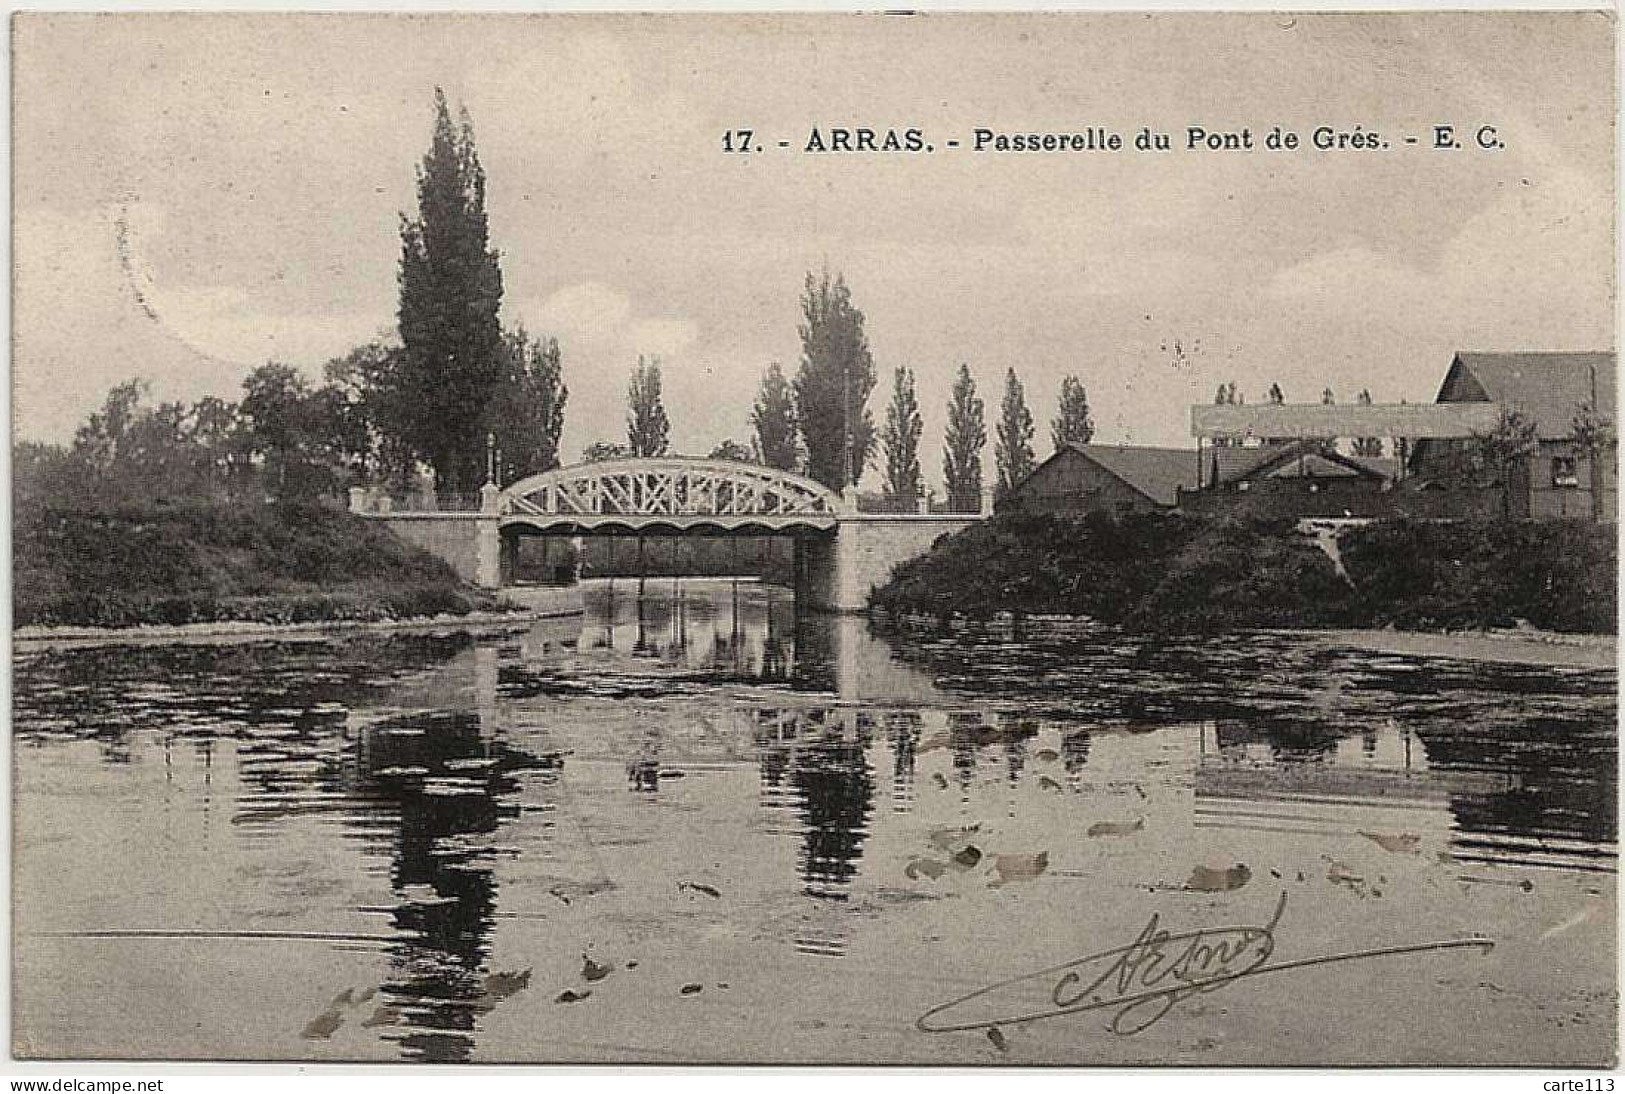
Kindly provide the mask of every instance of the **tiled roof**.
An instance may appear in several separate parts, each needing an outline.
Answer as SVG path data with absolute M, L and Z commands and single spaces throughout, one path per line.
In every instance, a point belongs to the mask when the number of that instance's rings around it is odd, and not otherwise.
M 1499 353 L 1459 352 L 1453 361 L 1466 371 L 1483 391 L 1487 400 L 1515 409 L 1538 424 L 1540 436 L 1548 438 L 1568 437 L 1576 408 L 1585 403 L 1593 403 L 1597 411 L 1611 419 L 1615 418 L 1616 354 L 1605 352 L 1555 352 Z
M 1204 485 L 1211 483 L 1217 466 L 1217 482 L 1224 483 L 1252 477 L 1267 465 L 1279 461 L 1286 461 L 1280 469 L 1270 474 L 1281 477 L 1292 477 L 1299 473 L 1300 462 L 1296 457 L 1301 453 L 1305 458 L 1303 472 L 1320 477 L 1330 477 L 1358 474 L 1360 468 L 1384 477 L 1392 477 L 1398 464 L 1388 458 L 1358 457 L 1322 452 L 1323 441 L 1310 439 L 1283 444 L 1268 444 L 1250 447 L 1218 447 L 1203 453 Z
M 1197 455 L 1194 449 L 1161 448 L 1119 445 L 1069 445 L 1069 449 L 1085 456 L 1147 497 L 1161 505 L 1171 506 L 1177 503 L 1177 492 L 1180 487 L 1191 490 L 1198 486 Z
M 1390 479 L 1397 476 L 1400 470 L 1401 464 L 1397 458 L 1390 456 L 1382 456 L 1376 457 L 1351 455 L 1346 458 Z
M 1238 446 L 1216 447 L 1204 451 L 1202 460 L 1204 484 L 1210 483 L 1215 477 L 1215 466 L 1217 470 L 1217 482 L 1228 482 L 1243 477 L 1263 462 L 1279 454 L 1283 446 L 1277 445 L 1263 445 L 1248 447 Z

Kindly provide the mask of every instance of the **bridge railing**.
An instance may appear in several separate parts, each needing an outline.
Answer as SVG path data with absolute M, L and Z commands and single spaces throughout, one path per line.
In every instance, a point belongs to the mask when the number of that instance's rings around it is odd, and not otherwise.
M 349 490 L 349 507 L 351 512 L 363 514 L 386 514 L 396 512 L 477 512 L 483 508 L 483 498 L 479 493 L 439 495 L 434 490 L 396 490 L 379 486 L 356 486 Z
M 868 514 L 945 514 L 986 515 L 990 506 L 990 500 L 985 493 L 950 493 L 945 499 L 934 496 L 914 498 L 881 494 L 859 494 L 856 499 L 856 512 Z
M 893 514 L 911 514 L 927 512 L 926 499 L 903 496 L 864 494 L 858 496 L 856 508 L 859 513 Z

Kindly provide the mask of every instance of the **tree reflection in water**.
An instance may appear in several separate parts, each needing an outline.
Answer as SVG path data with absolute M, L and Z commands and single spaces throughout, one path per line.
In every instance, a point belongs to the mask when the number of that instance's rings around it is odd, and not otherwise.
M 893 774 L 893 812 L 903 814 L 913 812 L 917 749 L 921 733 L 921 716 L 917 710 L 887 711 L 883 717 L 887 741 L 894 757 Z
M 1289 843 L 1412 831 L 1462 862 L 1613 870 L 1616 829 L 1615 675 L 1373 657 L 1273 635 L 1170 641 L 1052 637 L 1031 629 L 1019 641 L 936 638 L 891 650 L 910 672 L 896 673 L 882 643 L 852 643 L 846 624 L 798 614 L 783 595 L 760 589 L 696 593 L 690 605 L 640 605 L 621 584 L 612 618 L 540 626 L 528 639 L 355 637 L 311 643 L 26 652 L 15 661 L 14 764 L 38 784 L 48 762 L 67 786 L 129 788 L 109 803 L 203 811 L 231 802 L 230 853 L 257 872 L 231 875 L 253 906 L 347 929 L 375 914 L 389 966 L 375 995 L 345 1014 L 348 1045 L 433 1061 L 470 1060 L 499 996 L 492 953 L 542 954 L 559 933 L 524 937 L 509 951 L 508 914 L 562 922 L 535 865 L 559 852 L 553 818 L 571 810 L 552 749 L 572 749 L 571 786 L 604 792 L 576 801 L 616 824 L 648 823 L 653 840 L 681 838 L 672 817 L 734 824 L 744 813 L 734 795 L 757 781 L 759 811 L 742 838 L 764 835 L 766 903 L 786 898 L 790 942 L 803 954 L 842 955 L 883 903 L 877 853 L 915 844 L 945 814 L 980 822 L 997 799 L 1058 848 L 1147 771 L 1151 797 L 1125 798 L 1122 818 L 1161 807 L 1165 832 L 1268 826 Z M 43 892 L 50 870 L 71 870 L 74 832 L 33 832 L 22 876 Z M 220 844 L 164 846 L 201 864 Z M 156 829 L 131 834 L 131 869 L 151 870 L 137 845 Z M 190 737 L 203 758 L 198 772 L 171 737 Z M 333 901 L 310 900 L 305 883 L 332 883 Z M 877 784 L 889 774 L 891 810 L 876 810 Z M 184 922 L 194 911 L 178 893 L 169 918 Z M 540 816 L 515 823 L 522 797 Z M 117 927 L 120 907 L 107 907 L 99 925 Z M 387 871 L 391 899 L 372 901 Z
M 405 939 L 394 947 L 391 963 L 397 974 L 382 987 L 382 1003 L 369 1022 L 406 1028 L 407 1032 L 385 1034 L 401 1045 L 408 1058 L 434 1062 L 465 1062 L 471 1057 L 476 1020 L 494 1004 L 487 965 L 497 890 L 488 861 L 494 849 L 486 837 L 496 832 L 501 820 L 518 816 L 516 770 L 558 768 L 562 760 L 523 753 L 482 734 L 480 716 L 471 712 L 447 712 L 398 717 L 368 728 L 363 741 L 362 766 L 365 788 L 398 808 L 399 823 L 393 850 L 391 883 L 400 901 L 391 916 Z

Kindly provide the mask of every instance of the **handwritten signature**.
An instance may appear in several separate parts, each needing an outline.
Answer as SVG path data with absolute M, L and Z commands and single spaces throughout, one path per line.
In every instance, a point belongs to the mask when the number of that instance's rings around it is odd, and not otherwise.
M 1276 947 L 1275 933 L 1287 906 L 1287 894 L 1283 891 L 1267 924 L 1205 928 L 1174 934 L 1163 928 L 1158 913 L 1153 913 L 1134 941 L 1048 968 L 1001 981 L 932 1008 L 917 1020 L 917 1027 L 926 1032 L 964 1031 L 1094 1010 L 1113 1012 L 1107 1029 L 1119 1035 L 1134 1035 L 1154 1024 L 1182 1001 L 1199 994 L 1217 991 L 1241 979 L 1325 964 L 1465 948 L 1488 952 L 1495 942 L 1483 937 L 1411 944 L 1329 954 L 1269 964 Z

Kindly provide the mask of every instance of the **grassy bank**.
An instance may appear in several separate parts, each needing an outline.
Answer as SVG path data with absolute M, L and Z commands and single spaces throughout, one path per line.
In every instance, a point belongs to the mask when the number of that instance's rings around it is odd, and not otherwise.
M 197 503 L 131 505 L 107 510 L 38 508 L 17 517 L 13 531 L 13 625 L 115 627 L 216 622 L 299 623 L 326 621 L 381 621 L 446 614 L 460 615 L 497 606 L 490 595 L 464 584 L 447 564 L 349 513 L 314 504 L 238 505 Z
M 1519 620 L 1550 630 L 1607 633 L 1616 629 L 1616 549 L 1613 529 L 1582 522 L 1428 524 L 1405 521 L 1381 522 L 1345 533 L 1341 546 L 1347 581 L 1324 552 L 1293 532 L 1292 523 L 1192 517 L 1169 513 L 1073 518 L 1008 512 L 940 542 L 927 554 L 898 567 L 889 583 L 872 594 L 871 607 L 886 613 L 985 618 L 1001 612 L 1080 615 L 1137 630 L 1200 632 L 1237 628 L 1506 627 Z

